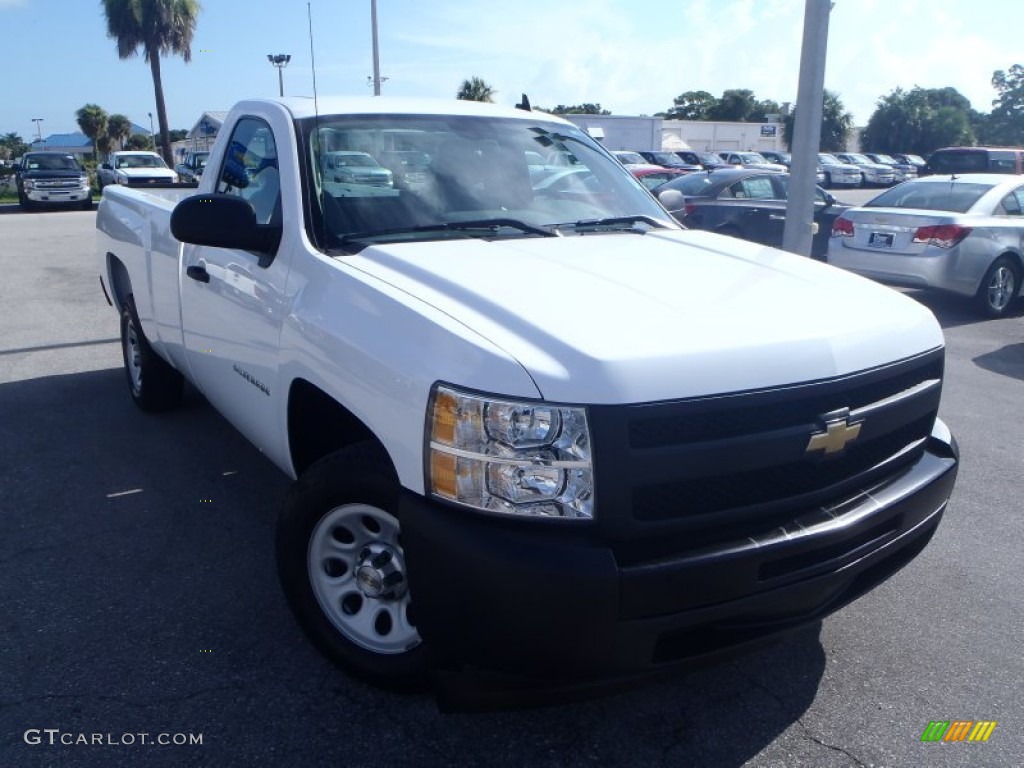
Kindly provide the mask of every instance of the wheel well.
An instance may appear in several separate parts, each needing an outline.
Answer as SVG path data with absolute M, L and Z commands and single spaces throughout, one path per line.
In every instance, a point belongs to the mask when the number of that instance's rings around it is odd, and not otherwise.
M 122 262 L 113 254 L 109 252 L 106 254 L 108 269 L 108 273 L 110 277 L 110 289 L 112 294 L 111 298 L 114 302 L 117 309 L 120 312 L 127 298 L 132 292 L 130 279 L 127 270 Z
M 309 466 L 321 458 L 351 444 L 368 440 L 381 443 L 369 428 L 346 408 L 316 386 L 302 379 L 297 379 L 291 386 L 288 402 L 288 435 L 292 464 L 297 475 L 301 475 Z

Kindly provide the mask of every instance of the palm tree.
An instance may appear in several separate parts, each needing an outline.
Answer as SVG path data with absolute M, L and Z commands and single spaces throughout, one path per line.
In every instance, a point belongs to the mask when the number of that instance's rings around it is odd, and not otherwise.
M 493 102 L 493 95 L 497 92 L 481 78 L 475 76 L 469 79 L 464 80 L 458 91 L 456 98 L 462 100 L 467 100 L 483 102 Z
M 135 56 L 141 47 L 144 59 L 150 66 L 153 79 L 162 153 L 169 166 L 173 164 L 160 68 L 160 57 L 169 54 L 181 55 L 185 62 L 191 61 L 191 44 L 200 8 L 199 0 L 102 0 L 107 22 L 107 36 L 116 39 L 119 58 L 126 59 Z
M 95 104 L 87 104 L 76 111 L 76 119 L 82 133 L 93 140 L 94 150 L 94 158 L 98 161 L 98 137 L 105 135 L 107 130 L 108 116 L 103 108 Z
M 124 143 L 132 134 L 132 124 L 130 120 L 127 116 L 120 114 L 113 114 L 108 117 L 106 132 L 110 139 L 117 142 L 120 149 L 124 150 Z

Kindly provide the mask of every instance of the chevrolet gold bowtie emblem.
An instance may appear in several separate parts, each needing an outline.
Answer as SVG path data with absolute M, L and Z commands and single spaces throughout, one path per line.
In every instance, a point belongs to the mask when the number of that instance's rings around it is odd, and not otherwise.
M 858 438 L 863 422 L 849 423 L 848 418 L 844 417 L 825 421 L 825 432 L 816 432 L 812 434 L 804 451 L 808 453 L 824 450 L 824 455 L 830 455 L 843 451 L 847 445 Z

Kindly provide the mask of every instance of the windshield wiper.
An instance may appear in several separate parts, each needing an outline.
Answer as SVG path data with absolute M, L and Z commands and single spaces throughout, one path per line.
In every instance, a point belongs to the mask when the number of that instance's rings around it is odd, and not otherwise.
M 643 215 L 631 215 L 627 216 L 610 217 L 595 219 L 587 219 L 555 225 L 557 227 L 573 228 L 576 232 L 601 231 L 624 231 L 642 233 L 648 230 L 635 228 L 637 224 L 646 224 L 650 228 L 669 228 L 668 224 L 651 216 Z
M 470 237 L 475 230 L 490 234 L 495 234 L 499 229 L 506 228 L 516 229 L 523 233 L 546 237 L 556 237 L 560 234 L 550 228 L 538 226 L 510 218 L 486 218 L 482 219 L 448 222 L 410 227 L 402 227 L 350 233 L 346 234 L 340 238 L 342 244 L 388 237 L 398 235 L 449 231 L 463 233 Z

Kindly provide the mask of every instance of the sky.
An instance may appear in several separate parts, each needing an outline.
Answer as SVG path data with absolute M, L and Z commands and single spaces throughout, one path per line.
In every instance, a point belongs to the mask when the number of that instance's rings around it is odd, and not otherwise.
M 495 101 L 512 106 L 524 91 L 536 107 L 595 102 L 617 114 L 651 114 L 671 108 L 673 97 L 690 90 L 706 90 L 719 97 L 728 88 L 750 88 L 758 98 L 795 103 L 805 0 L 561 0 L 490 0 L 474 3 L 452 0 L 376 0 L 383 95 L 453 98 L 462 80 L 479 75 L 497 91 Z M 980 111 L 988 112 L 996 95 L 991 85 L 992 72 L 1024 61 L 1020 32 L 1024 23 L 1024 0 L 836 0 L 831 14 L 825 87 L 837 92 L 858 126 L 867 122 L 878 99 L 898 87 L 955 87 Z M 36 118 L 42 135 L 77 131 L 74 112 L 91 102 L 147 128 L 155 106 L 151 74 L 141 56 L 122 61 L 107 33 L 100 0 L 0 0 L 0 28 L 4 35 L 6 71 L 0 89 L 0 133 L 16 132 L 28 141 L 37 135 Z M 178 57 L 162 60 L 169 128 L 191 128 L 206 110 L 226 110 L 241 98 L 277 95 L 278 78 L 266 55 L 284 53 L 293 57 L 284 72 L 285 95 L 313 95 L 313 74 L 306 0 L 203 0 L 188 65 Z M 317 92 L 321 95 L 368 95 L 372 70 L 370 0 L 311 0 Z

